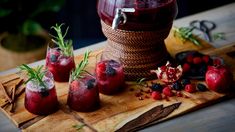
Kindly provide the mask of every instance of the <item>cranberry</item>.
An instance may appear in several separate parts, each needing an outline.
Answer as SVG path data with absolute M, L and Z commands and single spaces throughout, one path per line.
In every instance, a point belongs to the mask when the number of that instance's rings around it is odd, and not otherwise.
M 169 88 L 168 86 L 163 89 L 163 94 L 170 97 L 173 96 L 174 96 L 174 94 L 170 88 L 170 86 Z
M 153 99 L 157 100 L 161 100 L 162 98 L 162 96 L 160 92 L 154 91 L 153 91 L 151 95 Z
M 187 84 L 185 87 L 185 91 L 191 93 L 197 92 L 196 91 L 196 90 L 195 86 L 191 84 Z

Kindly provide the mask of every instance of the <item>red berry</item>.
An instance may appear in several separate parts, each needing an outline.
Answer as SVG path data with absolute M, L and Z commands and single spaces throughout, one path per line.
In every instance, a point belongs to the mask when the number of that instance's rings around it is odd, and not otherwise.
M 101 62 L 99 64 L 98 62 L 98 67 L 100 71 L 105 71 L 106 67 L 105 63 Z
M 177 94 L 176 92 L 177 97 L 182 97 L 184 95 L 182 93 L 178 91 Z
M 104 62 L 100 62 L 97 64 L 96 71 L 96 75 L 99 80 L 106 80 L 106 76 L 105 69 L 106 71 L 106 66 Z
M 192 63 L 193 61 L 193 55 L 188 55 L 187 58 L 186 58 L 188 63 Z
M 202 59 L 199 57 L 194 57 L 193 59 L 193 63 L 196 64 L 201 64 L 202 63 Z
M 210 57 L 208 55 L 204 55 L 202 58 L 203 62 L 205 62 L 207 65 L 209 62 Z
M 168 86 L 163 89 L 163 94 L 170 97 L 174 95 L 174 94 L 170 88 L 170 86 L 169 88 Z
M 161 100 L 162 98 L 162 96 L 160 92 L 154 91 L 153 91 L 151 95 L 153 99 L 157 100 Z
M 78 90 L 80 86 L 80 85 L 79 81 L 75 80 L 71 82 L 70 86 L 70 90 L 74 92 L 77 91 L 78 91 Z
M 190 71 L 190 65 L 188 63 L 184 63 L 183 66 L 183 71 L 184 73 Z
M 197 92 L 196 91 L 196 90 L 195 86 L 191 84 L 187 84 L 185 87 L 185 91 L 191 93 Z

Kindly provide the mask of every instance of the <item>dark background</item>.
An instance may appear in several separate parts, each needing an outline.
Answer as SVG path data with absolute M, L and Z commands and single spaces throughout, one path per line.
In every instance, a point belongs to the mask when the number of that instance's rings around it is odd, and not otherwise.
M 67 37 L 73 40 L 74 47 L 75 49 L 90 45 L 104 40 L 106 39 L 103 35 L 102 30 L 101 32 L 100 20 L 97 13 L 96 6 L 96 2 L 99 0 L 65 0 L 64 6 L 62 8 L 56 15 L 47 13 L 41 15 L 42 17 L 38 19 L 43 23 L 42 26 L 51 33 L 50 27 L 56 23 L 65 23 L 67 27 L 68 25 L 70 28 Z M 188 0 L 177 0 L 178 6 L 178 14 L 176 18 L 176 19 L 189 15 L 210 9 L 230 3 L 234 2 L 234 0 L 196 0 L 192 1 Z M 14 25 L 18 23 L 17 21 L 13 20 L 8 20 L 5 22 L 0 21 L 0 31 L 7 27 L 11 27 L 11 25 Z M 35 5 L 37 1 L 32 1 L 28 0 L 28 2 L 30 2 Z M 23 16 L 16 13 L 17 14 L 14 15 Z M 28 5 L 27 8 L 29 8 Z
M 63 22 L 64 22 L 70 26 L 69 37 L 73 39 L 75 48 L 78 48 L 93 44 L 93 43 L 105 40 L 105 38 L 102 33 L 100 25 L 100 21 L 96 11 L 96 0 L 67 0 L 64 7 L 60 13 L 58 17 L 58 21 Z M 187 0 L 179 0 L 177 1 L 178 5 L 178 14 L 176 19 L 189 15 L 193 14 L 210 9 L 230 3 L 234 2 L 234 0 L 193 0 L 195 1 Z

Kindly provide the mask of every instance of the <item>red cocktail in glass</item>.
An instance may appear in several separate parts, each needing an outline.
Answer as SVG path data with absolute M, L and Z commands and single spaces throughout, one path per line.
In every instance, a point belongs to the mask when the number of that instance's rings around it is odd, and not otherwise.
M 26 84 L 25 97 L 25 108 L 30 112 L 37 115 L 47 115 L 53 113 L 58 110 L 59 106 L 59 104 L 57 98 L 56 91 L 53 78 L 51 73 L 47 73 L 42 79 L 45 86 L 44 86 L 40 83 L 37 80 L 33 79 Z
M 76 68 L 75 67 L 74 57 L 73 54 L 69 55 L 65 55 L 62 51 L 58 46 L 54 45 L 52 43 L 48 45 L 46 60 L 46 65 L 49 71 L 53 74 L 54 78 L 55 81 L 62 82 L 68 82 L 69 80 L 69 75 L 72 69 Z M 73 52 L 73 48 L 71 46 L 71 52 Z
M 118 62 L 114 60 L 103 60 L 99 62 L 98 63 L 96 66 L 96 73 L 98 84 L 99 92 L 105 94 L 109 95 L 117 93 L 121 91 L 124 87 L 125 83 L 124 79 L 124 75 L 123 66 Z
M 73 80 L 71 79 L 69 85 L 69 91 L 67 103 L 70 108 L 76 111 L 85 112 L 87 112 L 95 110 L 99 107 L 100 103 L 99 93 L 96 80 L 93 76 L 86 74 L 88 75 L 83 75 L 83 77 L 81 78 L 77 78 Z

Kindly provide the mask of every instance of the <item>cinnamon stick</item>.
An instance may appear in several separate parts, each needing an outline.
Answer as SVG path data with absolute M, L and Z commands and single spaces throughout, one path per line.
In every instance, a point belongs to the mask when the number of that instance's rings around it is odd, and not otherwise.
M 13 89 L 12 92 L 12 101 L 10 109 L 10 112 L 13 113 L 14 112 L 15 98 L 16 85 L 14 85 L 12 89 Z
M 15 96 L 16 88 L 20 85 L 23 80 L 24 79 L 20 79 L 13 87 L 12 90 L 12 101 L 10 109 L 10 112 L 13 113 L 14 112 L 15 102 Z
M 23 92 L 24 94 L 25 88 L 25 86 L 21 85 L 17 90 L 15 94 L 15 99 L 17 99 Z M 10 102 L 8 101 L 6 102 L 0 106 L 3 108 L 6 107 Z
M 12 98 L 14 97 L 12 97 L 14 86 L 16 90 L 23 82 L 23 79 L 18 80 L 16 83 L 15 83 L 11 89 L 10 93 L 10 97 Z M 13 102 L 13 99 L 12 100 Z M 7 101 L 7 100 L 6 99 L 6 101 Z
M 15 97 L 16 95 L 16 88 L 20 86 L 22 84 L 23 80 L 24 79 L 22 79 L 18 80 L 15 84 L 16 85 L 12 85 L 14 86 L 11 88 L 10 94 L 11 92 L 10 96 L 8 95 L 10 97 L 11 97 L 12 102 L 10 102 L 8 101 L 10 100 L 6 99 L 4 104 L 1 105 L 2 108 L 6 107 L 8 104 L 11 103 L 11 105 L 10 112 L 14 112 Z M 4 86 L 3 87 L 4 89 Z
M 15 99 L 19 97 L 23 92 L 24 94 L 25 89 L 25 85 L 21 85 L 16 91 L 16 94 Z
M 9 96 L 5 88 L 2 83 L 0 83 L 0 87 L 3 91 L 6 97 L 6 98 L 8 101 L 9 102 L 10 102 L 11 104 L 12 100 Z
M 1 105 L 1 109 L 2 108 L 6 107 L 9 103 L 7 100 L 5 103 Z

